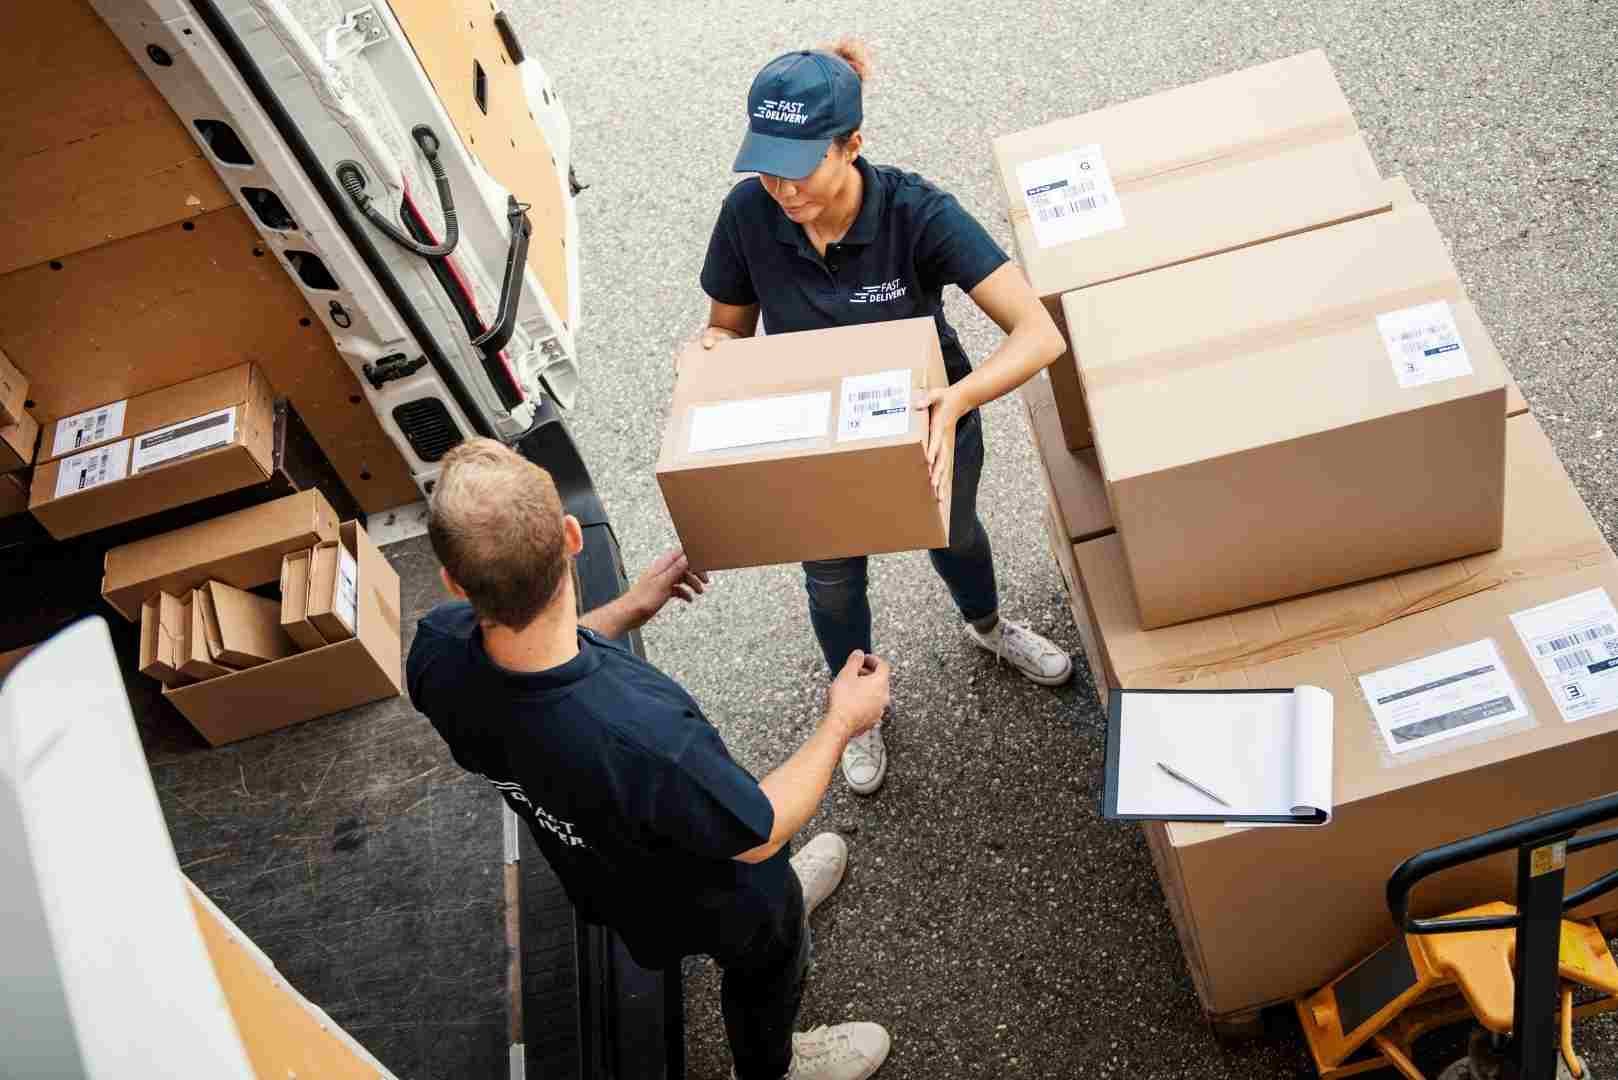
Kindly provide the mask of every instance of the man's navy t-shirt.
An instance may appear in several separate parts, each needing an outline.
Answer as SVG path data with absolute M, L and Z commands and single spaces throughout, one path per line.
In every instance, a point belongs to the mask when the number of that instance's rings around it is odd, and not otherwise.
M 935 319 L 949 380 L 955 383 L 970 373 L 970 364 L 943 312 L 942 290 L 951 284 L 968 293 L 1009 259 L 1004 250 L 956 198 L 918 175 L 887 166 L 872 166 L 861 157 L 854 160 L 863 182 L 861 210 L 843 238 L 819 255 L 800 226 L 790 220 L 756 177 L 743 180 L 728 193 L 712 232 L 701 274 L 701 286 L 711 299 L 735 306 L 759 305 L 767 333 L 794 332 L 931 315 Z
M 431 720 L 461 766 L 486 778 L 528 825 L 575 907 L 587 919 L 616 929 L 638 962 L 647 967 L 665 967 L 684 955 L 744 945 L 786 911 L 790 866 L 786 849 L 758 865 L 732 858 L 769 840 L 774 810 L 752 776 L 735 763 L 693 699 L 679 685 L 628 650 L 581 627 L 578 655 L 561 666 L 535 673 L 514 673 L 495 664 L 486 653 L 477 619 L 466 603 L 447 603 L 422 618 L 406 665 L 411 702 Z

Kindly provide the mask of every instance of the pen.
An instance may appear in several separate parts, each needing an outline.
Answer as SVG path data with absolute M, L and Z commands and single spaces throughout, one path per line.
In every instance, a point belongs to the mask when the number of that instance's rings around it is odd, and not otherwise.
M 1194 789 L 1223 806 L 1229 808 L 1230 804 L 1216 793 L 1165 763 L 1157 760 L 1156 765 L 1167 774 Z

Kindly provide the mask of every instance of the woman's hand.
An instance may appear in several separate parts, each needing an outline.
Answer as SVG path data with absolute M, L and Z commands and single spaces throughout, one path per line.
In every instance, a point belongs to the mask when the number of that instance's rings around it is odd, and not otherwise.
M 955 387 L 925 391 L 925 398 L 916 404 L 916 410 L 930 412 L 930 423 L 926 449 L 926 453 L 935 497 L 941 497 L 949 489 L 953 473 L 953 450 L 957 423 L 965 411 L 963 400 Z
M 700 346 L 706 350 L 710 350 L 721 342 L 738 339 L 742 336 L 739 332 L 722 327 L 710 325 L 703 329 L 699 337 Z

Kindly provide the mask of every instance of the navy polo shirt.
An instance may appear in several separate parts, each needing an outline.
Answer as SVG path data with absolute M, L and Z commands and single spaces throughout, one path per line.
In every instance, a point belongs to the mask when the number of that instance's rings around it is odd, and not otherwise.
M 685 955 L 746 946 L 764 927 L 781 923 L 788 908 L 790 866 L 785 848 L 761 864 L 740 863 L 732 857 L 767 842 L 774 824 L 773 808 L 753 777 L 735 763 L 693 699 L 677 683 L 620 645 L 580 627 L 578 656 L 557 667 L 532 674 L 501 669 L 485 652 L 480 627 L 468 603 L 441 604 L 420 621 L 406 666 L 410 698 L 444 739 L 458 765 L 487 779 L 527 825 L 574 906 L 587 920 L 615 928 L 642 967 L 665 967 Z
M 942 310 L 942 290 L 951 283 L 967 293 L 1008 260 L 1006 253 L 957 199 L 920 176 L 887 166 L 872 166 L 861 157 L 854 162 L 864 180 L 861 210 L 844 238 L 819 255 L 801 227 L 789 219 L 755 176 L 738 183 L 725 199 L 711 237 L 701 275 L 702 288 L 714 301 L 737 306 L 759 304 L 768 333 L 794 332 L 930 315 L 935 319 L 950 383 L 969 375 L 971 366 Z

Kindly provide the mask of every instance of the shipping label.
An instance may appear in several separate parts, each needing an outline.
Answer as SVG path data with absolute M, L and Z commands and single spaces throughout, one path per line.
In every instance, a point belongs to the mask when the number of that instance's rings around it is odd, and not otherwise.
M 357 564 L 353 555 L 345 548 L 340 546 L 338 568 L 333 606 L 333 611 L 349 630 L 353 631 L 357 630 Z
M 60 498 L 124 479 L 128 473 L 128 465 L 130 454 L 130 439 L 120 441 L 79 453 L 63 459 L 59 462 L 55 498 Z
M 840 442 L 905 435 L 910 429 L 912 373 L 910 369 L 898 369 L 883 372 L 843 377 L 840 390 L 841 406 L 836 440 Z
M 1022 164 L 1016 171 L 1038 247 L 1045 248 L 1082 239 L 1125 227 L 1123 213 L 1100 145 L 1090 144 L 1070 151 Z
M 56 457 L 122 436 L 127 403 L 127 399 L 69 416 L 58 421 L 51 456 Z
M 717 403 L 693 407 L 688 452 L 700 453 L 824 437 L 829 433 L 831 396 L 829 391 L 812 392 Z
M 235 437 L 235 406 L 224 409 L 149 432 L 135 438 L 131 464 L 131 474 L 137 474 L 168 462 L 232 444 Z
M 1528 717 L 1528 713 L 1520 692 L 1511 678 L 1492 639 L 1484 639 L 1360 676 L 1359 682 L 1387 746 L 1393 755 Z
M 1439 301 L 1377 315 L 1377 324 L 1400 387 L 1408 389 L 1472 374 L 1473 368 L 1455 323 L 1452 309 L 1447 301 Z
M 1565 722 L 1574 722 L 1618 708 L 1618 615 L 1605 588 L 1596 588 L 1511 615 L 1512 622 Z

